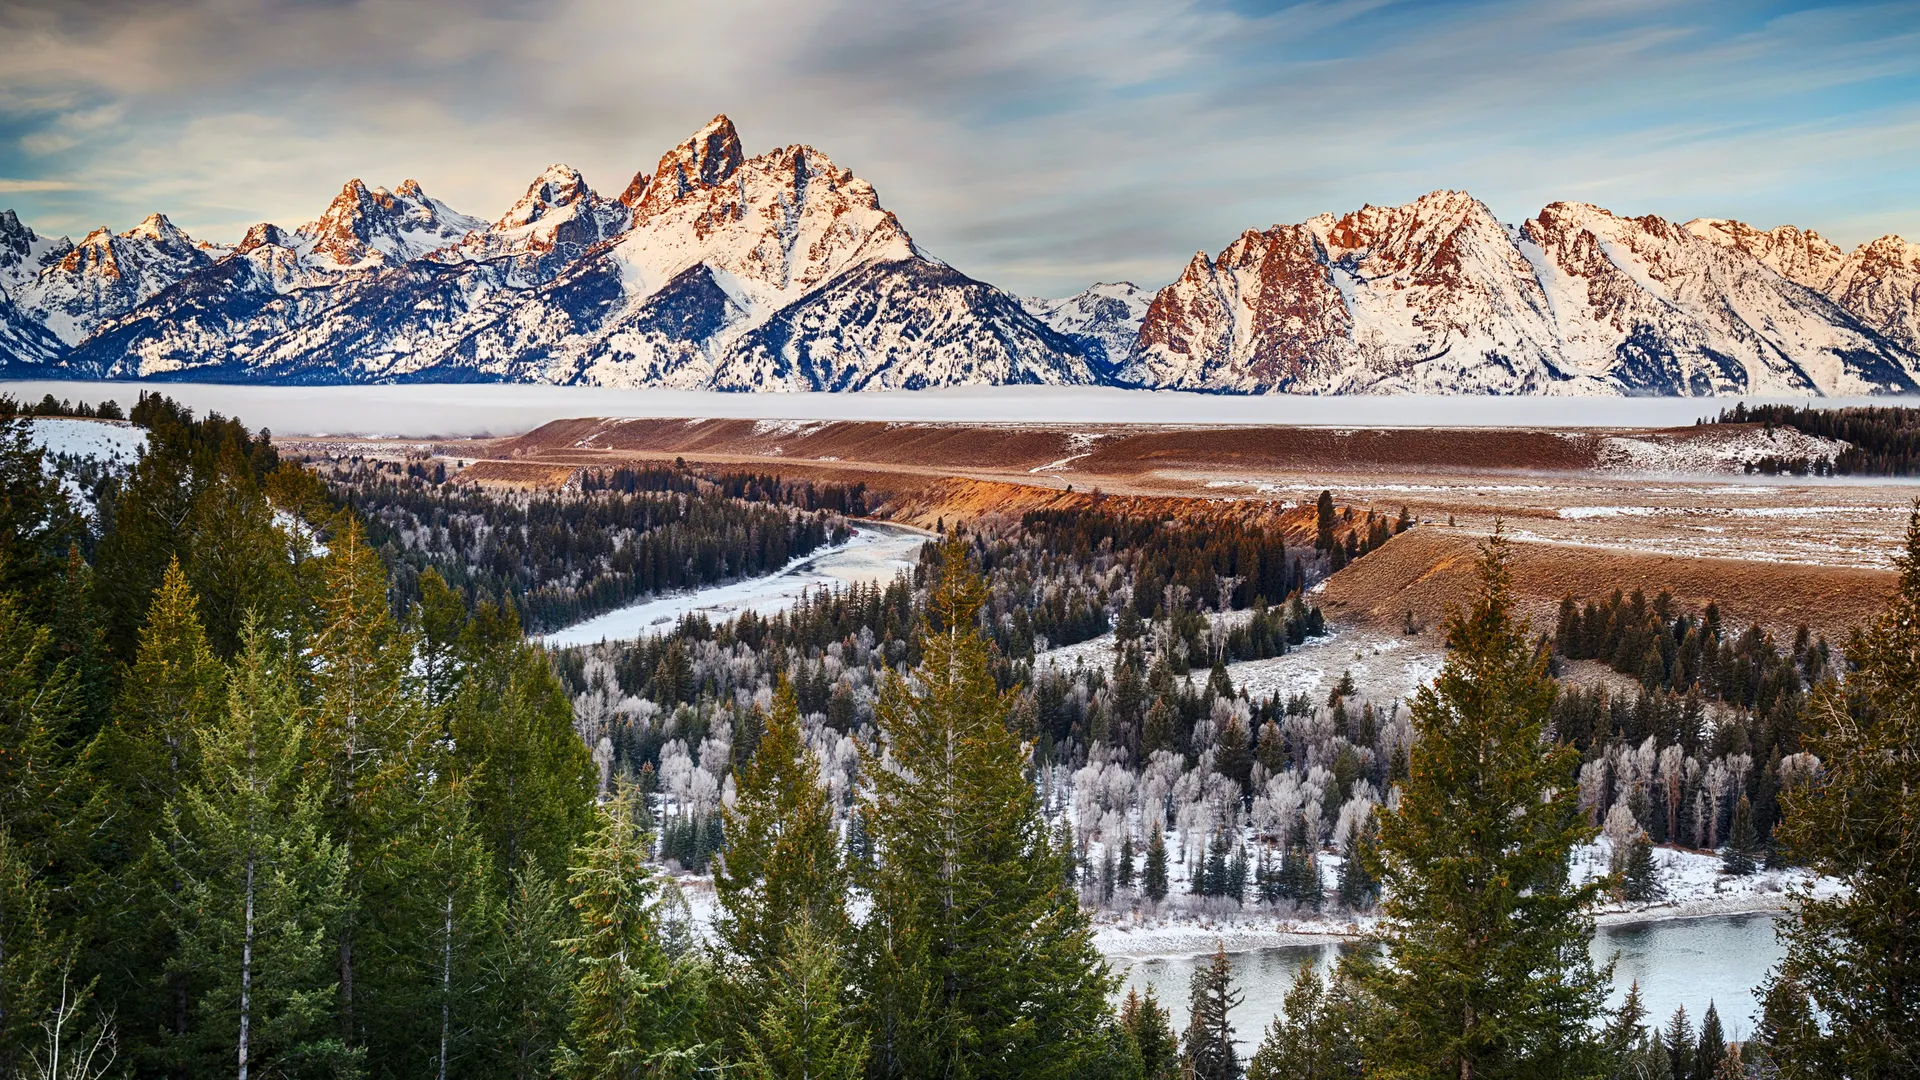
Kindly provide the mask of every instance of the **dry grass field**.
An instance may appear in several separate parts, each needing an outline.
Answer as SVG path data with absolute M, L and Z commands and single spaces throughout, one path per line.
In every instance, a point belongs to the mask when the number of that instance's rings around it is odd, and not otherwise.
M 1776 447 L 1780 433 L 1732 426 L 1637 429 L 1214 427 L 588 418 L 556 420 L 507 439 L 445 442 L 302 439 L 285 444 L 292 454 L 448 460 L 464 481 L 524 492 L 559 487 L 583 469 L 682 460 L 701 467 L 867 484 L 880 498 L 878 515 L 923 527 L 1098 505 L 1129 513 L 1279 517 L 1296 543 L 1311 537 L 1311 502 L 1324 489 L 1342 506 L 1397 514 L 1404 505 L 1423 525 L 1329 580 L 1323 599 L 1333 618 L 1398 630 L 1409 614 L 1431 634 L 1446 604 L 1466 596 L 1475 544 L 1499 520 L 1514 543 L 1516 584 L 1527 612 L 1548 625 L 1561 596 L 1603 597 L 1615 590 L 1669 591 L 1689 610 L 1717 600 L 1727 618 L 1787 632 L 1803 621 L 1836 642 L 1876 609 L 1893 581 L 1890 571 L 1918 485 L 1907 482 L 1761 477 L 1744 473 L 1738 460 Z

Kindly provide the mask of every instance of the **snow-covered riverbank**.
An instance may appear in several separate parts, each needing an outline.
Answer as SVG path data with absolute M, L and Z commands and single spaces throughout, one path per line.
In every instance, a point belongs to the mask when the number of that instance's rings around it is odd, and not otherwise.
M 612 611 L 547 635 L 543 640 L 548 647 L 561 648 L 637 638 L 670 630 L 686 614 L 702 613 L 717 623 L 750 611 L 764 616 L 791 607 L 809 590 L 861 583 L 885 583 L 902 571 L 912 571 L 920 548 L 932 535 L 910 527 L 862 522 L 855 526 L 851 540 L 793 560 L 776 573 L 718 586 L 658 597 Z

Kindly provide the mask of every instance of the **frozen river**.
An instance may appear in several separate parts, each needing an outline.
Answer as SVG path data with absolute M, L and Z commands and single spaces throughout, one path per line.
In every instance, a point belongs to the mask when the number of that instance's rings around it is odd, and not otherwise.
M 794 560 L 777 573 L 704 589 L 656 597 L 609 612 L 547 635 L 543 643 L 556 648 L 632 639 L 669 630 L 686 614 L 702 613 L 717 624 L 749 610 L 764 616 L 791 607 L 809 590 L 861 583 L 886 583 L 902 570 L 913 570 L 920 548 L 932 535 L 909 527 L 861 522 L 848 542 Z
M 1773 934 L 1774 917 L 1768 913 L 1712 916 L 1604 926 L 1598 930 L 1591 951 L 1601 964 L 1617 955 L 1614 990 L 1608 1004 L 1617 1004 L 1631 982 L 1637 980 L 1650 1013 L 1649 1025 L 1663 1025 L 1675 1008 L 1684 1005 L 1696 1028 L 1710 1001 L 1716 1005 L 1730 1038 L 1743 1038 L 1753 1032 L 1758 1008 L 1757 987 L 1782 954 Z M 1244 1058 L 1252 1053 L 1269 1022 L 1281 1011 L 1281 1003 L 1298 970 L 1308 962 L 1329 970 L 1340 952 L 1337 943 L 1262 949 L 1230 954 L 1236 986 L 1246 998 L 1231 1015 Z M 1133 987 L 1152 988 L 1161 1003 L 1171 1010 L 1176 1031 L 1185 1030 L 1189 979 L 1206 957 L 1113 959 L 1115 970 L 1125 977 L 1118 995 Z

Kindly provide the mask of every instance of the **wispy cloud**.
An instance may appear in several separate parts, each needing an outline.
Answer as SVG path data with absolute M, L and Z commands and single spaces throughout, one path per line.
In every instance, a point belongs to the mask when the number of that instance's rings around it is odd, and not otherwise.
M 751 148 L 806 141 L 872 181 L 923 245 L 972 273 L 1020 290 L 1054 292 L 1121 276 L 1153 285 L 1172 277 L 1195 249 L 1216 250 L 1243 229 L 1463 186 L 1512 221 L 1557 198 L 1590 199 L 1627 211 L 1806 223 L 1849 243 L 1886 231 L 1920 232 L 1920 3 L 1790 3 L 1777 0 L 1183 0 L 984 0 L 962 6 L 928 0 L 368 0 L 351 4 L 218 0 L 12 0 L 0 9 L 0 174 L 67 187 L 5 188 L 36 227 L 76 230 L 163 209 L 191 230 L 229 239 L 253 221 L 311 218 L 350 175 L 390 185 L 408 176 L 470 213 L 497 214 L 545 164 L 564 159 L 613 190 L 716 111 L 733 114 Z
M 81 186 L 73 182 L 49 179 L 22 179 L 0 178 L 0 193 L 50 192 L 83 190 Z

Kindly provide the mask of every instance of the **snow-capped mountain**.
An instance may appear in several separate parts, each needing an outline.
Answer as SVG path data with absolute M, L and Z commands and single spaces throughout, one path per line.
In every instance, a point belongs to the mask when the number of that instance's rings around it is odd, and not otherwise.
M 83 341 L 104 323 L 138 306 L 186 275 L 209 264 L 225 253 L 224 247 L 196 242 L 157 212 L 126 232 L 114 234 L 104 227 L 92 231 L 77 246 L 62 238 L 26 264 L 39 264 L 32 276 L 7 287 L 16 306 L 69 346 Z
M 1789 276 L 1708 223 L 1677 225 L 1656 217 L 1625 218 L 1586 204 L 1554 203 L 1515 229 L 1498 223 L 1484 205 L 1462 192 L 1435 192 L 1403 207 L 1375 207 L 1245 234 L 1212 260 L 1201 254 L 1150 304 L 1126 379 L 1138 385 L 1186 389 L 1308 393 L 1849 394 L 1915 390 L 1920 356 L 1840 303 Z M 1827 256 L 1816 246 L 1782 233 L 1765 248 L 1781 266 L 1814 265 Z
M 1075 295 L 1059 299 L 1023 298 L 1021 302 L 1028 312 L 1057 332 L 1074 341 L 1102 369 L 1110 371 L 1120 368 L 1132 359 L 1143 321 L 1154 294 L 1129 282 L 1106 283 L 1098 283 Z
M 428 198 L 410 181 L 392 195 L 352 181 L 318 222 L 291 232 L 260 225 L 226 258 L 191 275 L 74 350 L 68 366 L 100 375 L 296 381 L 486 380 L 775 389 L 894 387 L 989 382 L 1088 382 L 1095 376 L 1075 344 L 1047 329 L 1005 294 L 925 256 L 867 183 L 808 146 L 790 146 L 748 158 L 730 121 L 720 116 L 633 179 L 619 200 L 603 199 L 569 166 L 551 166 L 495 223 L 480 223 Z
M 1734 221 L 1627 218 L 1584 203 L 1554 203 L 1518 226 L 1502 224 L 1470 194 L 1441 190 L 1399 207 L 1372 207 L 1244 233 L 1216 256 L 1197 254 L 1177 281 L 1155 292 L 1107 282 L 1065 299 L 1017 299 L 926 254 L 866 181 L 803 144 L 747 156 L 732 122 L 720 115 L 607 198 L 568 165 L 549 166 L 492 222 L 458 212 L 407 180 L 392 191 L 351 180 L 314 221 L 290 229 L 258 224 L 232 249 L 195 242 L 158 214 L 124 234 L 97 230 L 79 244 L 41 238 L 9 212 L 0 215 L 0 374 L 279 382 L 502 381 L 747 390 L 896 389 L 991 383 L 1109 384 L 1238 393 L 1845 394 L 1920 390 L 1920 248 L 1890 236 L 1845 253 L 1815 232 L 1784 226 L 1764 232 Z

